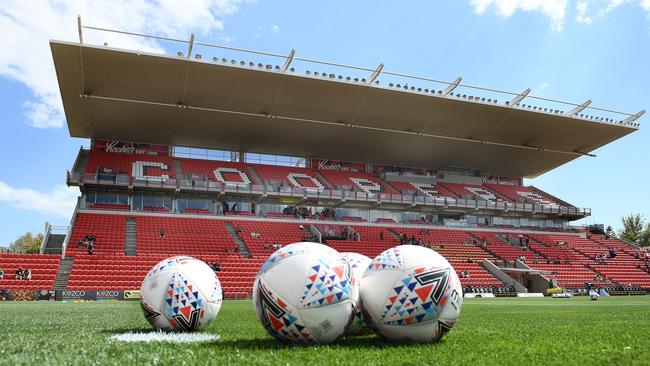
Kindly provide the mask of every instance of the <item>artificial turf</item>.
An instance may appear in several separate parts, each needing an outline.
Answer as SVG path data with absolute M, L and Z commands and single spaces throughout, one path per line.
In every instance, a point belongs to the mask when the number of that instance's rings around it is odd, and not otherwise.
M 127 332 L 147 332 L 151 330 L 141 313 L 137 302 L 0 302 L 0 364 L 59 365 L 113 364 L 124 365 L 183 364 L 247 365 L 252 364 L 284 365 L 381 364 L 416 365 L 442 364 L 481 365 L 567 364 L 612 365 L 650 364 L 650 296 L 602 298 L 594 303 L 585 297 L 566 299 L 525 299 L 509 298 L 487 299 L 465 299 L 458 324 L 437 344 L 419 345 L 402 345 L 389 343 L 374 335 L 343 338 L 333 345 L 313 346 L 287 346 L 267 335 L 256 319 L 251 301 L 226 301 L 216 320 L 207 331 L 221 335 L 219 340 L 195 344 L 143 343 L 122 343 L 108 340 L 112 335 Z

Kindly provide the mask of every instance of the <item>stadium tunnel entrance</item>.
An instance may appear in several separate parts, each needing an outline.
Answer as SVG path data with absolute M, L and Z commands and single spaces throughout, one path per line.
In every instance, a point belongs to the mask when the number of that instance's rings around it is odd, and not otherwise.
M 551 287 L 548 279 L 544 277 L 545 271 L 541 271 L 529 269 L 517 268 L 501 268 L 501 270 L 528 290 L 528 293 L 545 293 Z

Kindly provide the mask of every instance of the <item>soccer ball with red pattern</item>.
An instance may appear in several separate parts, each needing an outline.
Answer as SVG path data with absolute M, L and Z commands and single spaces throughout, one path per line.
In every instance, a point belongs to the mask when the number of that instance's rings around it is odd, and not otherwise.
M 373 260 L 364 274 L 361 283 L 361 299 L 365 318 L 379 334 L 392 341 L 405 342 L 436 342 L 453 327 L 460 313 L 462 301 L 462 287 L 454 269 L 446 259 L 433 250 L 413 245 L 404 245 L 385 250 Z
M 218 314 L 222 303 L 222 291 L 220 283 L 214 271 L 205 263 L 195 258 L 184 256 L 179 256 L 166 259 L 155 265 L 148 273 L 142 283 L 140 294 L 141 307 L 145 317 L 155 330 L 187 332 L 206 329 Z
M 300 344 L 331 343 L 344 334 L 352 315 L 353 304 L 350 297 L 351 286 L 349 264 L 336 250 L 322 244 L 302 242 L 285 246 L 273 253 L 262 266 L 256 278 L 253 293 L 256 314 L 262 325 L 271 336 L 283 341 Z

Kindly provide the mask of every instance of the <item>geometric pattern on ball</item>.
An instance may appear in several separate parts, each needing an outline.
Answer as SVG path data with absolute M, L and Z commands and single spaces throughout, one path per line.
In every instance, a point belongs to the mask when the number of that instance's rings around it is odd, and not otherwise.
M 386 303 L 386 309 L 382 317 L 383 324 L 396 325 L 407 325 L 425 322 L 433 319 L 437 319 L 440 311 L 447 301 L 447 296 L 443 296 L 445 290 L 449 284 L 449 268 L 440 269 L 434 268 L 419 267 L 400 280 L 393 290 Z
M 297 312 L 290 308 L 288 304 L 270 290 L 260 279 L 257 283 L 257 295 L 259 299 L 256 303 L 261 322 L 270 334 L 277 339 L 282 340 L 286 340 L 295 343 L 301 344 L 314 343 L 315 339 L 311 336 L 297 317 L 293 315 Z
M 295 343 L 331 343 L 344 334 L 352 316 L 353 303 L 350 297 L 351 282 L 349 265 L 336 250 L 322 244 L 307 242 L 288 244 L 271 255 L 257 274 L 254 285 L 253 298 L 258 319 L 268 333 L 279 340 Z
M 317 264 L 311 267 L 311 271 L 308 275 L 308 281 L 305 286 L 305 290 L 300 301 L 300 305 L 305 308 L 312 307 L 316 307 L 329 304 L 333 304 L 350 299 L 350 291 L 351 287 L 349 266 L 345 260 L 341 258 L 339 263 L 332 266 L 326 262 L 320 259 Z
M 402 255 L 400 250 L 397 246 L 386 250 L 373 259 L 373 260 L 367 269 L 372 270 L 379 270 L 390 269 L 401 270 L 403 266 L 402 259 Z
M 168 291 L 166 293 L 165 299 L 166 305 L 164 311 L 168 318 L 171 325 L 179 331 L 192 331 L 197 329 L 199 324 L 200 319 L 204 319 L 204 311 L 202 311 L 202 301 L 199 297 L 199 292 L 194 290 L 193 285 L 179 273 L 174 273 L 171 278 Z
M 389 340 L 400 342 L 436 342 L 453 327 L 461 311 L 462 299 L 462 290 L 459 279 L 450 263 L 436 251 L 419 246 L 406 245 L 388 249 L 375 258 L 363 276 L 361 284 L 361 295 L 364 317 L 375 331 Z
M 212 322 L 220 310 L 223 294 L 218 278 L 212 269 L 200 260 L 186 256 L 178 256 L 165 259 L 156 264 L 148 273 L 143 281 L 140 294 L 140 302 L 143 313 L 148 322 L 157 330 L 186 332 L 204 329 Z

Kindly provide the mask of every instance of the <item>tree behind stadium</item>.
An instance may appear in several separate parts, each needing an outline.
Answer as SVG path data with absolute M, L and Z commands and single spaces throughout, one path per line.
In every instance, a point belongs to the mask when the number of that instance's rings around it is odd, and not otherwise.
M 620 238 L 634 243 L 640 246 L 650 246 L 650 224 L 646 225 L 644 217 L 638 213 L 636 214 L 631 214 L 621 217 L 621 222 L 623 226 L 619 233 Z
M 30 232 L 27 232 L 11 243 L 8 250 L 12 253 L 38 254 L 40 250 L 40 246 L 44 235 L 41 233 L 35 235 Z

